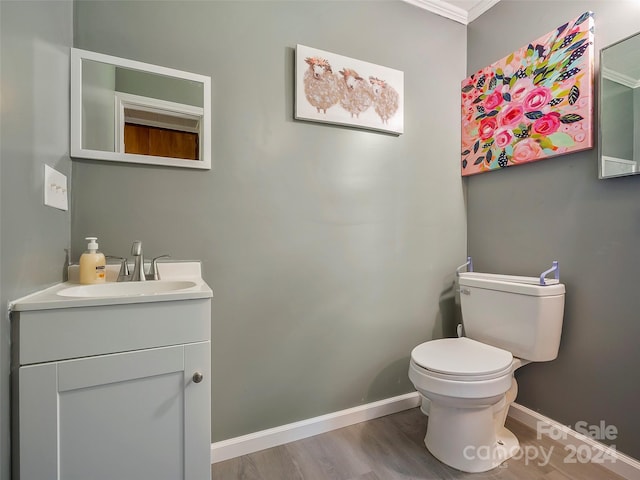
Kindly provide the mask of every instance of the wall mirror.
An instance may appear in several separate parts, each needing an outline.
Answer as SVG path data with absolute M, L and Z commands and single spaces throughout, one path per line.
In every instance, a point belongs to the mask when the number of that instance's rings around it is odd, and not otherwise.
M 601 50 L 600 59 L 600 107 L 599 178 L 606 178 L 640 174 L 640 32 Z
M 202 169 L 211 169 L 211 84 L 210 77 L 73 48 L 71 54 L 71 156 L 78 158 Z

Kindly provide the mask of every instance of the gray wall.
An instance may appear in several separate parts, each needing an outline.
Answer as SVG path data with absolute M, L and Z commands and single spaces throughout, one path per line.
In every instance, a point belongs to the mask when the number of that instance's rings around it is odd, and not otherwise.
M 469 251 L 478 270 L 537 275 L 555 259 L 560 261 L 561 277 L 567 289 L 563 336 L 558 359 L 550 363 L 529 365 L 516 372 L 520 389 L 517 402 L 562 423 L 574 425 L 580 419 L 596 425 L 601 419 L 618 427 L 620 434 L 614 442 L 618 450 L 640 459 L 640 414 L 637 409 L 640 390 L 637 375 L 640 356 L 637 340 L 640 336 L 638 278 L 640 259 L 636 253 L 640 230 L 640 177 L 628 177 L 605 180 L 597 180 L 597 148 L 591 150 L 475 176 L 467 180 L 468 235 Z M 548 2 L 503 0 L 468 27 L 468 52 L 467 71 L 471 73 L 497 60 L 587 10 L 595 11 L 595 35 L 596 57 L 601 48 L 640 30 L 640 3 L 632 1 L 576 1 Z
M 117 68 L 115 77 L 116 81 L 115 90 L 121 92 L 178 103 L 200 107 L 203 107 L 203 90 L 202 83 L 193 82 L 189 80 L 179 79 L 122 68 Z
M 600 125 L 601 131 L 601 138 L 603 143 L 602 154 L 606 156 L 629 160 L 634 160 L 634 89 L 608 79 L 603 79 L 601 86 L 603 104 L 600 109 L 601 117 Z
M 115 129 L 114 118 L 115 114 L 114 95 L 116 80 L 116 70 L 115 66 L 87 60 L 82 63 L 82 127 L 82 138 L 81 142 L 82 148 L 88 149 L 115 152 Z
M 636 87 L 633 91 L 633 101 L 634 131 L 634 143 L 633 158 L 636 162 L 640 162 L 640 87 Z
M 68 155 L 69 131 L 69 48 L 72 44 L 72 1 L 21 1 L 15 2 L 2 0 L 0 4 L 0 45 L 2 107 L 0 111 L 0 256 L 0 290 L 2 310 L 0 321 L 0 480 L 9 480 L 10 461 L 9 408 L 10 327 L 5 308 L 9 301 L 62 280 L 65 252 L 69 245 L 70 214 L 43 206 L 43 165 L 47 164 L 68 175 L 71 169 Z
M 407 372 L 410 349 L 443 330 L 440 303 L 450 308 L 440 294 L 450 286 L 452 272 L 465 257 L 466 243 L 464 200 L 458 166 L 452 156 L 459 144 L 458 83 L 465 73 L 466 27 L 401 2 L 170 2 L 80 2 L 75 3 L 75 43 L 77 47 L 212 76 L 213 108 L 213 170 L 197 171 L 85 161 L 74 163 L 72 238 L 73 258 L 82 252 L 85 235 L 98 235 L 103 252 L 128 255 L 132 240 L 141 239 L 147 255 L 169 253 L 176 259 L 202 259 L 205 279 L 214 290 L 212 317 L 213 345 L 213 440 L 221 440 L 412 391 Z M 299 43 L 401 70 L 405 73 L 405 135 L 398 136 L 293 120 L 294 46 Z

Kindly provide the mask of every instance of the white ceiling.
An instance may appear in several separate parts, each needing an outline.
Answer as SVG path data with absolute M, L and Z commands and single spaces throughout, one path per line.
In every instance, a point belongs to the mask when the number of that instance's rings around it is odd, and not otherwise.
M 442 0 L 403 0 L 406 2 L 434 13 L 466 25 L 477 18 L 497 3 L 500 0 L 450 0 L 446 1 Z

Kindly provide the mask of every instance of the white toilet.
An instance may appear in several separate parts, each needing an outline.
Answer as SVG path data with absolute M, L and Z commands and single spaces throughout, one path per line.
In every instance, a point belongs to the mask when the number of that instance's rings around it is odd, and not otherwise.
M 484 472 L 497 466 L 519 451 L 518 439 L 503 426 L 510 405 L 517 395 L 517 385 L 513 372 L 526 363 L 552 360 L 557 357 L 564 311 L 565 287 L 557 280 L 537 278 L 467 272 L 459 274 L 461 310 L 466 337 L 441 339 L 426 342 L 414 348 L 411 354 L 409 377 L 422 397 L 422 411 L 429 416 L 425 444 L 429 451 L 443 463 L 466 472 Z

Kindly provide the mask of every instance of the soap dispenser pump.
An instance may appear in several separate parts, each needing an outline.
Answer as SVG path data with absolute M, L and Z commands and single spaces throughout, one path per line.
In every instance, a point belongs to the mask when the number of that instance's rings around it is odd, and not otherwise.
M 106 260 L 104 254 L 98 252 L 98 248 L 97 237 L 88 237 L 84 238 L 88 241 L 88 247 L 86 252 L 81 255 L 80 260 L 80 284 L 93 284 L 104 283 L 106 279 Z

